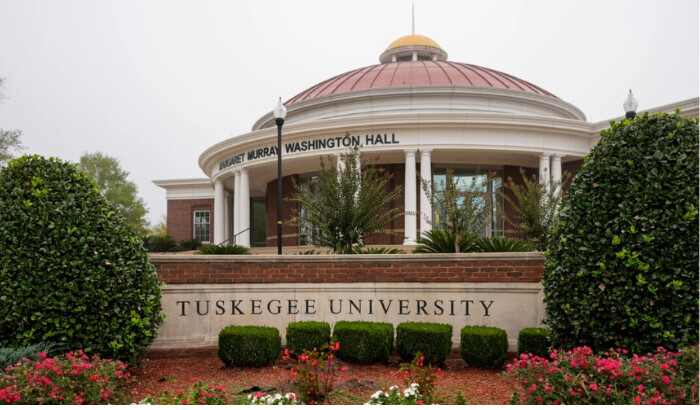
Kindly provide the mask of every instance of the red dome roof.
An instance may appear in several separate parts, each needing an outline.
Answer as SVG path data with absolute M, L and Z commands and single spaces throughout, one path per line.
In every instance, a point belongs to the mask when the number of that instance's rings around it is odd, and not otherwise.
M 504 88 L 555 97 L 554 95 L 539 87 L 513 76 L 494 70 L 470 64 L 441 61 L 403 61 L 369 66 L 344 73 L 320 83 L 300 93 L 284 104 L 288 104 L 348 91 L 385 87 L 417 86 L 432 85 L 451 85 Z

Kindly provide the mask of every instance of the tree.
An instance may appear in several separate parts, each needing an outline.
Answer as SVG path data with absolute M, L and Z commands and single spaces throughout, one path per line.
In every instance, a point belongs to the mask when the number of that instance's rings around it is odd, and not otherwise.
M 431 197 L 435 214 L 432 222 L 433 230 L 441 230 L 449 233 L 448 237 L 454 238 L 454 252 L 459 253 L 465 251 L 464 247 L 473 244 L 493 212 L 491 201 L 484 196 L 485 188 L 492 181 L 492 177 L 487 176 L 483 178 L 478 175 L 474 175 L 469 183 L 458 183 L 452 171 L 447 171 L 445 184 L 431 188 L 430 182 L 422 180 L 422 188 L 427 196 Z M 423 238 L 418 238 L 420 243 Z
M 81 156 L 78 166 L 80 170 L 84 172 L 91 178 L 95 180 L 106 200 L 111 203 L 120 215 L 125 218 L 127 222 L 139 236 L 144 236 L 149 228 L 145 218 L 147 211 L 144 200 L 137 196 L 137 186 L 132 182 L 127 180 L 128 172 L 122 170 L 117 159 L 98 152 L 90 154 L 86 153 Z
M 24 147 L 21 146 L 21 140 L 22 130 L 5 130 L 0 127 L 0 166 L 13 158 L 12 151 L 21 151 Z M 0 102 L 4 97 L 1 90 L 4 83 L 4 79 L 0 77 Z
M 24 148 L 21 145 L 21 140 L 20 138 L 22 133 L 21 130 L 5 130 L 0 128 L 0 166 L 13 158 L 12 151 L 19 151 Z
M 337 253 L 351 253 L 354 245 L 363 245 L 362 239 L 372 234 L 395 235 L 385 227 L 405 214 L 400 208 L 390 207 L 400 193 L 401 187 L 389 189 L 388 185 L 391 180 L 392 175 L 375 166 L 363 162 L 358 169 L 359 147 L 355 146 L 351 152 L 342 156 L 346 166 L 339 172 L 338 167 L 330 166 L 321 158 L 321 169 L 317 178 L 313 179 L 309 187 L 295 185 L 296 192 L 291 200 L 299 203 L 304 212 L 298 212 L 289 223 L 296 226 L 304 225 L 318 227 L 320 244 L 331 248 Z
M 148 232 L 148 236 L 166 237 L 167 233 L 167 214 L 162 214 L 160 221 L 151 227 Z
M 503 185 L 507 191 L 500 194 L 512 208 L 515 215 L 512 219 L 504 212 L 504 218 L 524 234 L 527 240 L 537 249 L 546 251 L 563 195 L 561 181 L 553 181 L 548 185 L 538 183 L 534 174 L 529 179 L 521 169 L 523 184 L 516 184 L 511 178 Z M 506 193 L 510 192 L 512 196 Z
M 646 115 L 612 124 L 610 129 L 601 132 L 602 137 L 585 161 L 565 195 L 555 228 L 556 232 L 547 253 L 543 282 L 548 324 L 554 348 L 568 348 L 585 345 L 597 350 L 623 348 L 635 353 L 651 352 L 658 346 L 673 349 L 698 343 L 699 318 L 698 311 L 699 266 L 698 191 L 698 119 L 664 114 Z
M 0 345 L 11 347 L 23 346 L 44 341 L 56 343 L 58 352 L 82 349 L 88 353 L 135 363 L 155 339 L 157 330 L 162 323 L 160 287 L 156 272 L 141 241 L 99 192 L 96 184 L 72 164 L 36 156 L 25 156 L 11 161 L 0 173 Z

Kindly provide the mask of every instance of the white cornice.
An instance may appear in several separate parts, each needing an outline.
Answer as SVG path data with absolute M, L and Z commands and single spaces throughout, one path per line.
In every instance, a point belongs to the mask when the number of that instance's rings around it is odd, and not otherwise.
M 336 119 L 350 116 L 371 115 L 376 113 L 409 110 L 413 112 L 424 110 L 437 110 L 462 113 L 480 109 L 488 111 L 514 113 L 529 113 L 535 115 L 585 120 L 585 115 L 576 107 L 558 98 L 521 91 L 491 87 L 467 86 L 427 85 L 423 86 L 385 87 L 350 91 L 315 98 L 291 104 L 288 107 L 286 123 L 294 123 L 317 120 L 321 118 Z M 271 112 L 261 117 L 253 126 L 252 131 L 275 127 L 274 119 Z
M 637 112 L 641 114 L 647 112 L 651 114 L 662 112 L 671 113 L 675 113 L 676 109 L 680 110 L 680 115 L 698 117 L 700 105 L 700 98 L 696 97 L 652 108 L 639 110 Z M 599 140 L 601 131 L 610 128 L 611 122 L 619 122 L 626 117 L 623 115 L 608 120 L 597 122 L 592 124 L 592 138 L 594 138 L 594 145 Z
M 546 117 L 537 117 L 526 115 L 507 115 L 496 113 L 473 113 L 465 114 L 443 113 L 425 113 L 421 114 L 401 113 L 403 114 L 379 115 L 365 117 L 333 119 L 293 124 L 283 128 L 283 137 L 286 142 L 312 138 L 340 136 L 347 133 L 354 134 L 372 133 L 387 129 L 399 131 L 419 129 L 427 133 L 431 129 L 454 129 L 458 132 L 465 130 L 500 130 L 511 135 L 531 133 L 546 136 L 556 136 L 578 140 L 585 139 L 587 144 L 591 134 L 591 124 L 585 121 Z M 255 148 L 276 145 L 277 130 L 270 128 L 241 135 L 221 142 L 207 149 L 199 158 L 199 165 L 206 174 L 211 176 L 212 170 L 219 162 L 235 153 L 242 153 Z M 529 149 L 542 150 L 542 146 L 534 146 Z M 261 165 L 264 160 L 256 163 Z M 437 142 L 435 147 L 441 146 Z M 527 149 L 526 145 L 520 148 Z M 316 155 L 323 153 L 317 151 Z
M 152 180 L 153 183 L 158 186 L 166 189 L 174 187 L 207 187 L 211 188 L 211 180 L 208 178 L 183 178 L 181 179 L 155 180 Z

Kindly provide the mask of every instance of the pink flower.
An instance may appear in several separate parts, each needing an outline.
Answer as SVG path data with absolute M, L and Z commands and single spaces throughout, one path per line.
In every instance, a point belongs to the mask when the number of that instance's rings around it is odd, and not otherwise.
M 635 396 L 635 399 L 634 397 L 635 402 L 637 405 L 641 404 L 641 398 L 639 396 Z

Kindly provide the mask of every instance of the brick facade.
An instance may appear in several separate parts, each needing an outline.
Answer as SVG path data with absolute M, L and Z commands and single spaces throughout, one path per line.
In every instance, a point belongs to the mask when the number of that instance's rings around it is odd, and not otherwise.
M 168 200 L 168 211 L 167 218 L 168 232 L 175 241 L 193 238 L 193 211 L 198 210 L 210 210 L 210 235 L 213 240 L 214 218 L 214 199 L 197 199 L 195 200 Z M 266 242 L 268 247 L 275 247 L 277 243 L 276 213 L 277 209 L 277 182 L 275 178 L 267 183 L 266 196 L 267 212 L 266 235 Z M 394 236 L 388 236 L 375 235 L 365 238 L 365 245 L 399 245 L 403 243 L 404 233 L 404 218 L 400 217 L 386 228 L 394 232 Z M 299 175 L 283 176 L 283 221 L 288 222 L 296 213 L 299 205 L 290 199 L 294 193 L 294 184 L 299 182 Z M 405 164 L 382 164 L 377 166 L 394 176 L 387 187 L 387 191 L 404 185 L 405 173 Z M 506 216 L 504 223 L 504 236 L 517 238 L 522 236 L 513 225 L 516 220 L 513 208 L 507 201 L 503 202 L 503 210 Z M 505 165 L 503 169 L 503 182 L 507 183 L 511 179 L 517 184 L 522 184 L 521 168 L 525 171 L 527 175 L 537 175 L 537 169 Z M 299 246 L 299 228 L 285 223 L 283 227 L 283 246 Z M 572 177 L 583 163 L 582 159 L 561 164 L 564 176 L 569 176 L 563 189 L 568 189 Z M 417 210 L 416 221 L 417 231 L 416 236 L 420 236 L 420 196 L 422 188 L 418 177 L 417 186 Z M 404 194 L 403 189 L 391 206 L 404 208 Z M 513 199 L 513 194 L 506 191 L 506 195 Z M 228 218 L 231 226 L 233 218 Z
M 168 233 L 176 242 L 193 238 L 193 223 L 194 211 L 210 211 L 210 238 L 213 242 L 214 234 L 213 230 L 214 226 L 214 198 L 210 199 L 174 200 L 167 200 L 167 227 Z
M 159 279 L 168 284 L 293 283 L 400 282 L 524 282 L 537 283 L 541 281 L 543 270 L 543 259 L 540 253 L 512 253 L 506 254 L 416 255 L 312 255 L 268 256 L 150 255 L 157 270 Z

